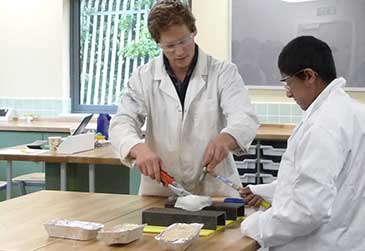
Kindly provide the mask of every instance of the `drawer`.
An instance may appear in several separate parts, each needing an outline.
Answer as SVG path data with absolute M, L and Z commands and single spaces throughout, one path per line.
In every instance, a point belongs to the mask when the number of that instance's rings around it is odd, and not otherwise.
M 256 145 L 250 145 L 247 151 L 247 152 L 244 153 L 244 155 L 255 155 L 256 153 Z
M 256 159 L 257 157 L 256 146 L 250 146 L 247 151 L 240 155 L 233 155 L 235 161 L 242 161 L 246 159 Z
M 271 170 L 278 171 L 280 166 L 280 163 L 276 162 L 271 161 L 273 160 L 268 160 L 262 159 L 261 161 L 260 159 L 261 166 L 262 164 L 262 169 L 265 170 Z
M 260 148 L 262 151 L 263 155 L 274 156 L 282 156 L 286 150 L 285 148 L 274 148 L 273 146 L 267 145 L 261 145 Z
M 249 184 L 247 183 L 255 184 L 256 182 L 256 173 L 246 173 L 242 175 L 241 174 L 240 179 L 241 183 L 242 183 Z
M 245 159 L 242 161 L 235 161 L 237 169 L 241 169 L 246 170 L 244 169 L 256 170 L 256 159 Z

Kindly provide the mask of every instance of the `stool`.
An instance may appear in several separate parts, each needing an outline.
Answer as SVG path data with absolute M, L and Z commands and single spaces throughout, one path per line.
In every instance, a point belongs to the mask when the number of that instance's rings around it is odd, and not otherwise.
M 0 190 L 6 190 L 7 182 L 5 181 L 0 181 Z
M 26 194 L 26 190 L 25 187 L 28 186 L 40 186 L 44 187 L 45 185 L 45 173 L 39 172 L 33 172 L 35 173 L 31 173 L 18 176 L 12 179 L 13 182 L 19 185 L 22 196 Z

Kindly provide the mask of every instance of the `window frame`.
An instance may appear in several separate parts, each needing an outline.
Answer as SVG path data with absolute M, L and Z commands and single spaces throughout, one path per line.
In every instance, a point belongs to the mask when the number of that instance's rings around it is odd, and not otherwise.
M 80 104 L 80 40 L 80 10 L 81 0 L 71 0 L 70 3 L 70 87 L 71 109 L 71 113 L 98 113 L 102 112 L 109 113 L 116 113 L 118 106 L 116 105 L 92 105 Z M 192 0 L 188 0 L 189 6 L 192 6 Z
M 70 3 L 70 82 L 71 112 L 74 113 L 98 113 L 102 112 L 111 113 L 116 113 L 117 109 L 117 105 L 83 105 L 79 103 L 80 97 L 80 8 L 81 0 L 71 0 Z

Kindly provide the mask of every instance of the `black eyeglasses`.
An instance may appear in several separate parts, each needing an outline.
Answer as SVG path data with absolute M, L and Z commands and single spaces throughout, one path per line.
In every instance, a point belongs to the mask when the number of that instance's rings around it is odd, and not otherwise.
M 298 71 L 291 75 L 284 77 L 281 79 L 280 78 L 280 82 L 281 82 L 286 85 L 287 85 L 287 80 L 305 71 L 305 69 L 302 69 Z

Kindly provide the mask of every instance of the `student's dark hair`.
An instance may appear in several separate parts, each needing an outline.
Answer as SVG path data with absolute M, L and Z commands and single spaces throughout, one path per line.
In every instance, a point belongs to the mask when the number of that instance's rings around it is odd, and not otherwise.
M 175 25 L 186 25 L 191 32 L 195 34 L 197 29 L 195 23 L 195 19 L 188 5 L 183 3 L 178 0 L 160 0 L 153 6 L 148 16 L 148 29 L 151 35 L 151 36 L 158 44 L 160 40 L 160 32 L 167 30 L 170 26 Z
M 299 36 L 288 43 L 282 50 L 279 56 L 278 65 L 280 72 L 284 73 L 290 76 L 301 70 L 306 68 L 310 68 L 319 74 L 319 77 L 323 80 L 325 84 L 329 84 L 332 80 L 336 78 L 336 69 L 333 57 L 332 52 L 328 44 L 312 36 Z M 304 73 L 295 75 L 299 78 L 304 79 Z

